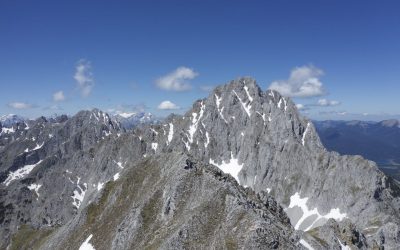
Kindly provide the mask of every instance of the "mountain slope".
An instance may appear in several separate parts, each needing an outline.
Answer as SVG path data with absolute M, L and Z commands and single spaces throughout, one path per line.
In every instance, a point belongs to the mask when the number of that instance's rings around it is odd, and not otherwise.
M 76 249 L 91 235 L 90 243 L 97 249 L 141 249 L 145 248 L 156 249 L 185 249 L 191 246 L 210 249 L 215 248 L 241 249 L 246 247 L 251 249 L 274 248 L 294 249 L 296 240 L 294 233 L 290 226 L 289 220 L 280 207 L 271 208 L 274 203 L 266 197 L 264 201 L 258 198 L 252 191 L 243 189 L 227 176 L 221 173 L 218 168 L 192 162 L 183 154 L 169 153 L 148 158 L 131 167 L 117 180 L 106 184 L 100 198 L 78 215 L 77 221 L 73 221 L 53 235 L 49 241 L 45 244 L 44 249 Z M 287 239 L 294 236 L 292 240 Z
M 243 78 L 216 88 L 207 99 L 197 101 L 191 110 L 181 118 L 174 118 L 157 127 L 136 132 L 148 141 L 152 142 L 157 152 L 162 152 L 179 149 L 185 151 L 206 162 L 214 163 L 224 169 L 229 168 L 242 185 L 252 187 L 256 192 L 268 191 L 285 207 L 293 225 L 297 229 L 308 230 L 324 224 L 330 217 L 339 220 L 347 218 L 359 228 L 368 232 L 369 240 L 380 242 L 381 229 L 389 220 L 399 225 L 399 187 L 397 183 L 383 174 L 374 163 L 357 156 L 341 156 L 336 153 L 327 151 L 322 145 L 312 123 L 299 115 L 295 106 L 290 99 L 283 97 L 275 91 L 262 92 L 253 79 Z M 399 236 L 391 241 L 386 239 L 386 246 L 399 244 Z M 171 128 L 173 128 L 173 135 L 169 138 Z M 373 233 L 368 229 L 374 227 Z
M 374 163 L 357 156 L 343 156 L 326 150 L 322 145 L 312 123 L 300 115 L 291 100 L 274 91 L 262 91 L 252 78 L 241 78 L 216 88 L 207 98 L 195 102 L 192 109 L 182 116 L 172 115 L 160 124 L 145 124 L 127 133 L 106 114 L 97 110 L 81 112 L 66 121 L 58 123 L 37 122 L 21 137 L 6 145 L 0 152 L 1 185 L 0 190 L 0 237 L 4 239 L 2 247 L 9 245 L 20 246 L 21 239 L 28 238 L 43 248 L 57 248 L 63 241 L 66 246 L 75 249 L 83 243 L 95 245 L 96 249 L 142 247 L 148 242 L 157 248 L 212 247 L 228 248 L 227 243 L 243 248 L 271 248 L 276 245 L 281 248 L 291 248 L 309 244 L 316 248 L 337 248 L 344 245 L 368 248 L 379 245 L 389 249 L 400 244 L 399 229 L 399 185 L 380 171 Z M 253 189 L 259 197 L 237 185 L 235 179 L 243 186 Z M 220 174 L 211 164 L 230 174 L 235 178 Z M 293 233 L 285 214 L 294 228 L 307 231 Z M 208 222 L 211 218 L 218 221 L 218 230 Z M 173 217 L 163 213 L 168 205 Z M 205 224 L 197 224 L 199 217 L 207 219 Z M 235 229 L 240 240 L 230 238 Z M 235 228 L 230 222 L 238 222 L 241 226 Z M 283 212 L 273 200 L 272 196 L 283 208 Z M 158 234 L 141 234 L 142 230 Z M 142 213 L 150 211 L 154 216 L 150 216 Z M 195 164 L 186 164 L 186 159 Z M 234 217 L 242 213 L 243 218 Z M 349 234 L 342 232 L 350 228 Z M 115 220 L 109 218 L 115 214 Z
M 282 210 L 271 197 L 264 195 L 262 200 L 249 190 L 245 192 L 231 177 L 223 175 L 217 168 L 199 163 L 189 169 L 185 169 L 185 155 L 168 153 L 155 159 L 153 146 L 133 133 L 126 133 L 106 114 L 97 110 L 81 112 L 68 120 L 58 123 L 52 123 L 45 120 L 38 120 L 23 137 L 6 146 L 0 153 L 0 170 L 2 174 L 0 192 L 0 235 L 3 240 L 0 248 L 23 249 L 33 246 L 46 249 L 68 248 L 77 249 L 88 236 L 85 231 L 86 225 L 93 230 L 89 233 L 94 235 L 90 242 L 98 249 L 115 249 L 145 246 L 151 238 L 158 245 L 160 241 L 165 243 L 164 247 L 182 247 L 193 244 L 200 246 L 250 246 L 260 248 L 268 246 L 278 246 L 282 248 L 294 248 L 298 243 L 298 236 L 294 235 L 288 219 Z M 119 227 L 126 228 L 133 239 L 125 240 L 127 232 L 117 227 L 109 227 L 109 234 L 105 234 L 106 227 L 101 223 L 115 223 L 125 221 L 133 211 L 142 211 Z M 159 240 L 151 233 L 143 234 L 142 229 L 162 226 L 175 227 L 177 231 L 165 231 Z M 149 209 L 153 209 L 152 204 L 170 204 L 168 209 L 159 207 L 154 211 L 161 220 L 154 221 L 146 214 Z M 123 192 L 125 188 L 136 191 L 137 195 L 130 196 Z M 30 171 L 20 171 L 28 166 L 32 166 Z M 96 221 L 90 216 L 95 209 Z M 213 243 L 206 239 L 215 235 Z M 209 216 L 209 221 L 204 224 L 203 219 Z M 169 188 L 171 192 L 159 195 Z M 121 203 L 125 204 L 125 210 L 121 210 Z M 219 218 L 221 222 L 216 225 L 215 220 Z M 102 201 L 107 198 L 106 207 Z M 117 218 L 115 211 L 121 211 Z M 39 145 L 32 148 L 35 143 Z

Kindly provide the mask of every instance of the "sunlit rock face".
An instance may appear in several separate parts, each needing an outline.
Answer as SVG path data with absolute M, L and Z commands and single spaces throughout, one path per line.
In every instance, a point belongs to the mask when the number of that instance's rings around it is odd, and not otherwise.
M 389 248 L 400 243 L 397 236 L 399 221 L 399 185 L 379 171 L 374 163 L 357 156 L 343 156 L 326 150 L 322 145 L 311 121 L 301 116 L 293 102 L 275 91 L 260 89 L 253 78 L 241 78 L 218 87 L 206 98 L 195 102 L 190 110 L 182 116 L 172 115 L 158 124 L 144 123 L 127 132 L 114 118 L 99 110 L 83 111 L 70 118 L 53 121 L 43 118 L 29 123 L 29 129 L 21 128 L 0 150 L 0 216 L 2 248 L 11 244 L 12 234 L 20 232 L 22 224 L 40 238 L 45 237 L 41 247 L 52 250 L 62 245 L 77 250 L 81 245 L 102 249 L 116 249 L 143 248 L 146 244 L 159 248 L 184 248 L 189 245 L 207 248 L 233 247 L 244 248 L 294 248 L 307 245 L 318 247 L 336 247 L 360 244 L 364 246 L 382 245 Z M 294 229 L 314 232 L 325 237 L 331 235 L 325 246 L 312 238 L 312 234 L 294 232 Z M 338 233 L 342 227 L 352 228 L 351 235 L 360 234 L 359 241 L 350 241 L 350 236 Z M 217 223 L 200 223 L 204 218 Z

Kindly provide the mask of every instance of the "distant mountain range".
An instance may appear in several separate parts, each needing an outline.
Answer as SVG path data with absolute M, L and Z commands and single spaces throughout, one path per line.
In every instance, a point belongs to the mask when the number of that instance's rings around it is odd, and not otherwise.
M 126 113 L 119 113 L 114 115 L 114 117 L 117 121 L 121 123 L 122 127 L 126 129 L 131 129 L 140 124 L 154 124 L 159 123 L 160 119 L 155 117 L 153 114 L 146 112 L 134 112 L 130 113 L 124 112 Z
M 18 123 L 19 122 L 24 122 L 25 120 L 26 119 L 22 117 L 14 114 L 7 114 L 9 115 L 4 115 L 0 117 L 0 123 L 2 126 L 3 127 L 10 127 L 14 124 Z
M 148 112 L 123 112 L 109 115 L 118 122 L 120 123 L 123 128 L 127 129 L 131 129 L 140 124 L 156 124 L 160 122 L 162 118 L 157 117 L 152 114 Z M 20 123 L 28 123 L 30 120 L 21 116 L 13 114 L 6 115 L 0 116 L 0 132 L 2 128 L 6 128 L 10 129 L 14 125 Z M 47 120 L 52 121 L 59 122 L 56 120 L 61 118 L 60 117 L 64 120 L 68 118 L 66 115 L 62 115 L 62 116 L 46 117 Z
M 336 151 L 342 154 L 361 155 L 366 158 L 374 161 L 380 165 L 400 165 L 400 122 L 397 120 L 385 120 L 380 122 L 350 121 L 332 121 L 314 121 L 318 133 L 322 142 L 327 149 L 330 150 Z

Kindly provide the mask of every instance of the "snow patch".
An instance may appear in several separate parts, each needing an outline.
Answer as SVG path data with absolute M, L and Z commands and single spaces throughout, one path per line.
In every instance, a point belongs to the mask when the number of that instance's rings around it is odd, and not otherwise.
M 0 134 L 0 135 L 4 133 L 4 134 L 8 134 L 16 132 L 15 131 L 13 127 L 9 128 L 2 128 L 2 130 Z
M 270 90 L 269 95 L 274 98 L 275 98 L 274 93 L 272 90 Z
M 74 196 L 71 196 L 73 200 L 72 205 L 79 209 L 80 206 L 85 196 L 85 195 L 87 188 L 87 184 L 85 183 L 83 184 L 85 188 L 86 189 L 82 189 L 80 185 L 79 184 L 80 179 L 78 176 L 77 187 L 79 189 L 74 190 L 73 195 Z
M 307 242 L 303 239 L 300 239 L 299 243 L 309 250 L 314 250 L 314 248 Z
M 158 143 L 152 143 L 151 146 L 154 151 L 157 151 Z
M 197 113 L 193 112 L 192 115 L 192 123 L 189 128 L 188 133 L 189 133 L 188 138 L 189 142 L 192 143 L 193 143 L 193 137 L 195 133 L 197 130 L 198 124 L 204 113 L 205 107 L 205 106 L 203 103 L 203 101 L 201 101 L 201 107 L 199 115 L 199 117 Z M 189 149 L 190 151 L 190 146 Z
M 37 144 L 35 148 L 32 149 L 32 151 L 38 150 L 39 149 L 43 147 L 44 143 L 44 141 L 41 145 Z
M 210 141 L 209 135 L 207 131 L 206 132 L 206 138 L 205 147 L 206 149 Z
M 98 182 L 97 187 L 98 192 L 99 191 L 104 187 L 104 183 Z
M 224 108 L 223 106 L 221 110 L 220 106 L 222 98 L 223 97 L 220 97 L 216 94 L 215 94 L 217 109 L 221 117 L 225 122 L 226 124 L 227 122 L 228 121 L 224 118 L 223 114 L 223 110 Z
M 38 165 L 43 161 L 41 160 L 35 164 L 30 165 L 26 165 L 23 167 L 13 172 L 10 172 L 7 178 L 3 183 L 3 185 L 4 183 L 7 187 L 12 181 L 24 178 L 27 175 Z
M 38 197 L 40 196 L 38 191 L 42 185 L 38 184 L 34 184 L 34 183 L 30 185 L 27 187 L 29 190 L 34 190 L 36 194 Z
M 250 117 L 251 115 L 251 110 L 250 112 L 251 106 L 252 105 L 244 103 L 240 97 L 238 95 L 235 90 L 232 90 L 233 92 L 239 100 L 242 106 L 245 110 L 248 116 Z
M 168 140 L 167 145 L 172 141 L 173 137 L 174 130 L 173 129 L 173 123 L 169 123 L 169 127 Z
M 114 182 L 115 181 L 119 179 L 120 178 L 120 174 L 118 173 L 116 173 L 113 177 Z M 144 157 L 146 157 L 145 155 Z
M 278 103 L 277 106 L 279 108 L 281 108 L 282 100 L 282 98 L 280 98 Z
M 79 250 L 95 250 L 95 249 L 92 244 L 89 243 L 89 242 L 93 236 L 94 235 L 90 234 L 87 239 L 83 242 L 79 248 Z
M 122 162 L 118 162 L 114 161 L 118 166 L 119 167 L 122 169 L 125 167 L 122 166 Z
M 306 198 L 300 198 L 300 195 L 297 191 L 295 194 L 290 197 L 290 202 L 289 206 L 286 210 L 286 211 L 291 208 L 299 207 L 301 209 L 302 213 L 301 217 L 300 218 L 293 227 L 297 230 L 309 231 L 308 230 L 312 229 L 315 223 L 316 222 L 321 219 L 325 219 L 327 220 L 331 218 L 336 219 L 334 220 L 340 221 L 345 218 L 346 218 L 346 213 L 341 213 L 339 208 L 335 208 L 331 209 L 329 213 L 322 215 L 319 213 L 317 208 L 310 210 L 306 204 L 309 198 L 305 197 Z M 310 220 L 311 217 L 311 221 L 308 221 L 309 226 L 305 228 L 300 228 L 301 224 L 308 218 Z M 293 223 L 296 221 L 292 221 Z
M 341 250 L 351 250 L 351 248 L 347 245 L 342 244 L 342 243 L 337 237 L 337 241 L 338 240 L 341 247 Z
M 238 159 L 233 157 L 233 153 L 231 151 L 231 159 L 228 161 L 227 162 L 223 161 L 222 162 L 221 164 L 218 164 L 215 162 L 210 158 L 210 159 L 209 163 L 216 166 L 222 170 L 225 173 L 231 174 L 239 183 L 239 180 L 238 175 L 243 166 L 243 164 L 239 164 Z
M 158 135 L 158 132 L 152 128 L 150 128 L 151 131 L 157 135 Z
M 262 115 L 260 112 L 256 111 L 256 113 L 260 115 L 262 117 L 264 125 L 266 125 L 266 116 L 263 112 Z
M 309 129 L 310 123 L 308 122 L 305 130 L 302 137 L 302 144 L 304 147 L 305 143 L 305 137 Z
M 248 97 L 248 98 L 250 101 L 251 103 L 253 100 L 253 99 L 250 95 L 248 89 L 248 87 L 246 86 L 244 86 L 245 91 Z

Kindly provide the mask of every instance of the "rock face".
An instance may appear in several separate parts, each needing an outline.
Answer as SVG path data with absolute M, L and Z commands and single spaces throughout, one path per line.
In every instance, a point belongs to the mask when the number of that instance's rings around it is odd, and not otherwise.
M 164 249 L 197 247 L 201 248 L 246 249 L 294 248 L 309 247 L 335 249 L 345 245 L 367 248 L 378 246 L 394 248 L 400 244 L 399 220 L 399 184 L 379 171 L 375 164 L 358 156 L 343 156 L 326 150 L 322 145 L 312 123 L 300 115 L 291 100 L 274 91 L 262 91 L 252 78 L 242 78 L 216 88 L 206 99 L 196 101 L 192 109 L 182 116 L 172 115 L 160 124 L 143 124 L 131 131 L 126 131 L 105 113 L 97 110 L 80 112 L 74 117 L 57 122 L 38 119 L 23 133 L 4 145 L 0 153 L 0 236 L 3 240 L 0 247 L 23 248 L 27 244 L 47 249 L 67 248 L 76 249 L 82 244 L 91 244 L 97 249 L 122 249 L 150 247 Z M 294 228 L 306 232 L 294 232 Z
M 35 228 L 48 227 L 53 227 L 64 224 L 74 216 L 82 203 L 87 202 L 83 199 L 88 188 L 87 180 L 93 175 L 96 180 L 100 180 L 106 176 L 108 171 L 112 171 L 119 168 L 114 162 L 98 164 L 95 154 L 103 154 L 93 148 L 97 146 L 112 147 L 112 143 L 106 142 L 117 137 L 120 132 L 119 125 L 110 120 L 107 114 L 100 111 L 95 110 L 91 112 L 84 111 L 67 120 L 63 119 L 50 122 L 44 118 L 40 118 L 30 124 L 29 129 L 25 129 L 20 133 L 17 128 L 12 134 L 13 141 L 7 144 L 0 154 L 0 181 L 1 185 L 0 192 L 0 222 L 1 226 L 0 235 L 2 244 L 6 244 L 10 236 L 22 225 L 28 225 Z M 96 166 L 88 170 L 88 165 L 96 165 Z M 109 150 L 105 147 L 100 150 Z

